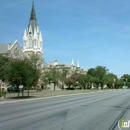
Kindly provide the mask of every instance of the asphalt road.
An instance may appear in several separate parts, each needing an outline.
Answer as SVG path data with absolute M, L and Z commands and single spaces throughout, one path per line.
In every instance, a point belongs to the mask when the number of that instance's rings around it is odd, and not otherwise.
M 77 95 L 61 97 L 47 99 L 43 99 L 31 101 L 16 102 L 0 104 L 0 130 L 119 130 L 118 125 L 118 121 L 120 125 L 121 119 L 123 119 L 126 121 L 130 120 L 130 90 L 126 89 L 128 90 L 116 90 L 104 92 L 99 92 L 88 94 Z M 130 130 L 130 128 L 126 128 L 128 129 Z

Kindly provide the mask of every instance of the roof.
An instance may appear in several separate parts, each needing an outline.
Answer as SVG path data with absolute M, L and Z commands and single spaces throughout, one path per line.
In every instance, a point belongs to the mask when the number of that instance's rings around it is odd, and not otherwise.
M 9 48 L 14 44 L 12 43 L 6 43 L 4 44 L 0 44 L 0 54 L 6 53 L 8 51 L 8 47 Z
M 34 29 L 37 28 L 38 25 L 37 26 L 36 13 L 35 13 L 34 1 L 32 5 L 32 9 L 31 9 L 31 15 L 30 15 L 29 25 L 28 25 L 28 28 L 31 25 L 33 33 L 34 34 Z M 29 29 L 29 28 L 28 29 Z

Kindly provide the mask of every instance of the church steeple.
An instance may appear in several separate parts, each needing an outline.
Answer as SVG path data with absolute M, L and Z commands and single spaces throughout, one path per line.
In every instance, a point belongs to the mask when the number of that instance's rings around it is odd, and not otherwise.
M 29 23 L 28 27 L 29 29 L 31 25 L 32 31 L 33 35 L 34 33 L 35 27 L 36 29 L 38 25 L 37 24 L 36 14 L 35 10 L 34 1 L 33 2 L 31 12 Z
M 74 61 L 72 57 L 72 60 L 71 65 L 74 66 Z
M 34 53 L 43 54 L 42 45 L 43 42 L 42 37 L 41 31 L 37 23 L 36 14 L 35 9 L 34 2 L 33 0 L 31 11 L 29 22 L 27 29 L 26 28 L 24 33 L 23 40 L 23 52 L 29 55 L 31 54 L 29 53 Z
M 31 13 L 30 20 L 36 20 L 36 16 L 34 4 L 34 1 L 33 1 Z

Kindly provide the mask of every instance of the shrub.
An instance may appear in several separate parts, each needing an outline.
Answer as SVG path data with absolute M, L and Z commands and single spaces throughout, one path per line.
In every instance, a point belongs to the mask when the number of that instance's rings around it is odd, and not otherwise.
M 1 97 L 5 97 L 7 92 L 5 91 L 1 91 L 0 96 Z
M 41 88 L 37 88 L 37 91 L 42 91 L 42 89 Z

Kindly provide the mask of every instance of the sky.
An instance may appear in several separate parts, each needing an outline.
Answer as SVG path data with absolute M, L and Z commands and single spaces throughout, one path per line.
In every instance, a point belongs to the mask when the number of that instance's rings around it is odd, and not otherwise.
M 65 63 L 70 64 L 73 57 L 76 65 L 77 60 L 79 60 L 81 68 L 85 69 L 94 68 L 99 65 L 104 66 L 108 68 L 110 73 L 114 73 L 120 78 L 124 74 L 130 74 L 130 0 L 35 0 L 35 5 L 36 15 L 38 24 L 42 33 L 43 41 L 43 55 L 44 59 L 47 63 L 57 58 L 59 63 Z M 23 36 L 25 28 L 28 26 L 32 5 L 32 0 L 0 0 L 0 44 L 4 43 L 13 42 L 17 39 L 21 47 L 23 46 Z

